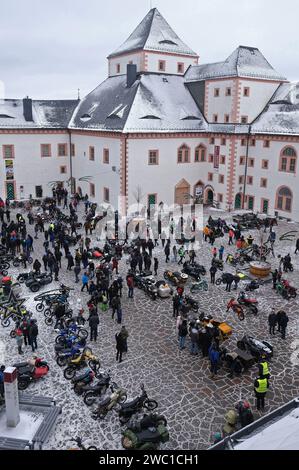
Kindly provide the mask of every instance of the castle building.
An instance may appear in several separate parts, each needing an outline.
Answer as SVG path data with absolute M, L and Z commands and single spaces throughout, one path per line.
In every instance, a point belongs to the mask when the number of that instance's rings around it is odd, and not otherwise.
M 73 187 L 97 202 L 117 206 L 119 195 L 125 201 L 123 211 L 136 202 L 136 193 L 143 204 L 186 204 L 201 196 L 206 204 L 216 203 L 220 208 L 228 210 L 243 208 L 299 221 L 299 190 L 297 173 L 299 146 L 299 83 L 291 83 L 274 69 L 257 48 L 240 46 L 223 62 L 199 65 L 199 56 L 179 38 L 155 7 L 145 17 L 126 41 L 108 57 L 108 78 L 82 100 L 61 100 L 53 101 L 6 99 L 0 101 L 1 197 L 15 199 L 50 195 L 53 182 L 73 181 Z

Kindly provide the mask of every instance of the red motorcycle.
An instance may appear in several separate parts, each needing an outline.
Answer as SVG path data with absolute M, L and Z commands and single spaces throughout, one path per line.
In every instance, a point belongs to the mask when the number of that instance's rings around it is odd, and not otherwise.
M 241 291 L 239 295 L 237 300 L 240 305 L 245 307 L 249 309 L 250 313 L 257 315 L 258 311 L 257 305 L 258 303 L 257 299 L 253 298 L 248 298 L 245 293 L 244 291 Z
M 231 309 L 237 314 L 240 321 L 243 321 L 245 317 L 244 311 L 241 305 L 234 299 L 236 298 L 233 298 L 228 302 L 227 307 L 227 312 Z
M 17 368 L 18 378 L 18 386 L 19 390 L 25 390 L 31 382 L 39 379 L 47 375 L 49 370 L 49 367 L 46 361 L 43 361 L 42 358 L 34 357 L 26 362 L 14 364 L 13 366 Z
M 284 287 L 287 293 L 288 297 L 292 298 L 296 298 L 297 294 L 297 289 L 295 287 L 291 286 L 289 282 L 286 280 L 282 280 L 283 287 Z

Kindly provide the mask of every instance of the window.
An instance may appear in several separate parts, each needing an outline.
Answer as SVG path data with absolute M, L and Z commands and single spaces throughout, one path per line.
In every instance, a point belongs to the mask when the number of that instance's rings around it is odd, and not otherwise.
M 151 165 L 158 165 L 158 150 L 151 150 L 149 151 L 148 164 Z
M 262 188 L 267 188 L 267 179 L 265 178 L 261 178 L 261 180 L 260 184 Z
M 208 181 L 213 181 L 213 173 L 208 173 Z
M 58 155 L 59 157 L 63 157 L 67 156 L 67 144 L 58 144 Z
M 250 167 L 254 167 L 254 158 L 249 158 L 248 162 L 248 166 Z
M 195 150 L 195 156 L 194 161 L 197 162 L 205 162 L 206 160 L 206 148 L 204 146 L 200 144 Z
M 213 117 L 213 122 L 216 123 L 218 122 L 218 114 L 214 114 Z
M 240 160 L 240 165 L 244 165 L 245 163 L 245 157 L 242 157 L 241 155 Z
M 73 142 L 71 145 L 71 156 L 75 156 L 75 145 Z
M 231 88 L 226 88 L 226 96 L 231 96 Z
M 247 183 L 248 185 L 252 185 L 253 183 L 253 177 L 252 176 L 248 176 L 247 179 Z
M 90 189 L 90 195 L 91 197 L 95 197 L 95 185 L 93 183 L 89 183 Z
M 177 66 L 177 72 L 181 74 L 182 73 L 184 73 L 184 63 L 178 63 Z
M 293 196 L 291 191 L 290 189 L 286 187 L 282 187 L 277 191 L 276 198 L 276 208 L 283 211 L 291 212 L 292 206 L 292 200 Z
M 249 87 L 245 87 L 243 91 L 243 96 L 245 97 L 249 97 L 250 95 L 250 89 Z
M 118 73 L 119 75 L 121 68 L 121 67 L 119 63 L 117 64 L 116 65 L 116 73 Z
M 90 161 L 94 161 L 95 157 L 95 148 L 92 146 L 90 146 L 89 149 L 89 159 Z
M 110 159 L 109 154 L 109 149 L 105 148 L 103 150 L 103 163 L 105 164 L 109 164 Z
M 269 161 L 267 160 L 262 160 L 262 169 L 268 169 L 269 165 Z
M 210 145 L 214 145 L 215 143 L 215 139 L 216 138 L 212 137 L 210 139 Z
M 60 166 L 60 174 L 66 174 L 67 172 L 67 168 L 64 164 L 64 166 Z
M 224 175 L 220 175 L 219 174 L 218 179 L 219 184 L 224 184 Z
M 261 207 L 262 213 L 267 214 L 268 214 L 269 206 L 269 200 L 267 199 L 261 199 Z
M 214 156 L 215 155 L 211 154 L 209 156 L 209 163 L 213 163 L 214 161 Z
M 241 123 L 244 124 L 248 123 L 248 117 L 246 116 L 242 116 L 241 119 Z
M 14 145 L 3 145 L 3 158 L 9 159 L 14 158 Z
M 256 145 L 256 141 L 253 137 L 253 139 L 251 139 L 250 144 L 251 146 L 255 146 Z
M 269 140 L 265 140 L 263 143 L 263 147 L 265 148 L 269 148 L 270 146 L 270 141 Z
M 246 139 L 242 138 L 241 141 L 241 146 L 246 146 L 247 144 Z
M 225 165 L 226 161 L 226 157 L 225 156 L 221 156 L 220 159 L 220 164 L 221 164 Z
M 220 89 L 219 88 L 215 88 L 214 91 L 214 97 L 219 97 L 220 95 Z
M 180 163 L 189 163 L 190 161 L 190 148 L 186 145 L 184 144 L 178 149 L 178 153 L 177 162 Z
M 279 168 L 280 171 L 291 173 L 295 173 L 296 172 L 296 168 L 297 156 L 295 149 L 291 147 L 287 147 L 283 149 L 283 150 L 280 157 Z
M 243 184 L 244 182 L 244 176 L 242 175 L 243 176 L 239 176 L 239 184 Z
M 110 202 L 110 193 L 109 188 L 104 188 L 103 191 L 103 198 L 105 202 Z
M 41 157 L 51 157 L 51 145 L 49 144 L 41 144 Z
M 163 60 L 159 60 L 159 62 L 158 67 L 159 71 L 165 71 L 166 69 L 166 62 Z
M 225 119 L 225 123 L 229 123 L 230 119 L 230 115 L 229 114 L 225 114 L 224 121 Z
M 223 202 L 223 194 L 218 194 L 218 202 L 221 203 Z
M 226 138 L 222 138 L 221 141 L 221 145 L 224 146 L 226 145 Z

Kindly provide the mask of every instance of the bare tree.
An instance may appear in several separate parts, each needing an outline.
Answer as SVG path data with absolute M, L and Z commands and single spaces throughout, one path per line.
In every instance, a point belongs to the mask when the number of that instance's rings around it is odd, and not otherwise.
M 133 190 L 133 195 L 138 205 L 138 214 L 139 212 L 139 206 L 141 202 L 145 195 L 143 194 L 142 189 L 140 185 L 138 185 L 135 190 L 134 192 Z

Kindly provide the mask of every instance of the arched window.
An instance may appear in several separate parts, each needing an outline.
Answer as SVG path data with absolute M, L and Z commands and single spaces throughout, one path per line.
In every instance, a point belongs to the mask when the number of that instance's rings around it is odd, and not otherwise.
M 277 191 L 276 202 L 276 209 L 284 211 L 291 212 L 292 208 L 292 203 L 293 195 L 291 190 L 287 187 L 282 187 Z
M 197 146 L 195 150 L 195 156 L 194 161 L 197 162 L 205 162 L 206 160 L 206 147 L 203 145 L 201 144 Z
M 178 153 L 177 162 L 180 163 L 189 163 L 190 161 L 190 148 L 185 144 L 184 144 L 178 149 Z
M 297 154 L 294 148 L 292 147 L 285 147 L 282 151 L 280 156 L 279 169 L 281 171 L 291 173 L 295 173 L 296 171 Z

